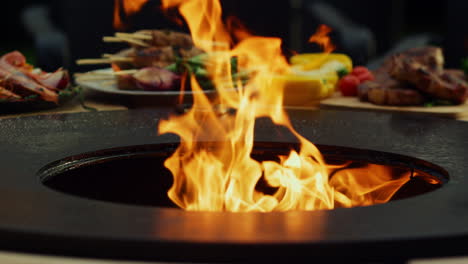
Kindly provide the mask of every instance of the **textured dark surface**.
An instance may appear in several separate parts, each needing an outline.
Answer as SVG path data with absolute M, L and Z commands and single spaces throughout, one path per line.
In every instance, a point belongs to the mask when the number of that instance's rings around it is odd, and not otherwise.
M 106 112 L 42 116 L 0 120 L 0 238 L 0 249 L 67 255 L 137 259 L 203 261 L 252 260 L 256 259 L 282 261 L 293 258 L 310 261 L 314 258 L 356 260 L 397 260 L 425 256 L 468 255 L 468 187 L 466 162 L 468 158 L 468 123 L 384 113 L 321 111 L 292 111 L 293 124 L 301 134 L 316 143 L 382 151 L 411 156 L 434 163 L 446 169 L 451 180 L 438 190 L 419 196 L 376 206 L 326 211 L 275 213 L 214 213 L 184 212 L 177 209 L 126 205 L 92 200 L 63 194 L 43 186 L 36 173 L 45 165 L 66 157 L 102 149 L 138 145 L 177 142 L 177 137 L 170 135 L 157 136 L 157 121 L 168 115 L 165 111 L 138 111 Z M 286 142 L 293 140 L 287 133 L 262 121 L 258 126 L 256 140 Z

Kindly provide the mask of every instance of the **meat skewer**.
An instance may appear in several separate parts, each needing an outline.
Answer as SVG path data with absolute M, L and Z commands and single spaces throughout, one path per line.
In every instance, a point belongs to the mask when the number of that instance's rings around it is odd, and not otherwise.
M 137 39 L 145 43 L 150 46 L 156 47 L 175 46 L 183 48 L 190 48 L 194 46 L 194 44 L 190 35 L 185 33 L 163 30 L 141 30 L 132 34 L 126 33 L 116 33 L 116 37 L 124 39 Z
M 133 60 L 132 58 L 128 58 L 120 57 L 115 56 L 115 57 L 104 58 L 84 59 L 80 59 L 76 61 L 77 65 L 86 65 L 105 64 L 109 64 L 117 62 L 132 62 Z
M 115 63 L 122 69 L 136 68 L 153 67 L 153 66 L 160 67 L 165 67 L 175 62 L 178 55 L 179 56 L 184 59 L 188 59 L 204 52 L 194 46 L 190 49 L 180 48 L 177 55 L 173 47 L 168 46 L 166 47 L 153 47 L 141 49 L 130 49 L 124 50 L 116 54 L 103 54 L 104 58 L 92 59 L 81 59 L 76 61 L 77 65 L 100 64 L 110 64 Z
M 81 80 L 90 80 L 103 79 L 109 76 L 116 77 L 118 89 L 125 89 L 150 90 L 159 91 L 178 88 L 180 81 L 180 75 L 186 71 L 196 75 L 199 78 L 208 78 L 206 72 L 209 62 L 198 58 L 197 56 L 206 53 L 195 46 L 190 35 L 185 33 L 161 30 L 142 30 L 134 33 L 129 33 L 117 32 L 113 37 L 103 37 L 105 42 L 125 42 L 131 44 L 131 47 L 123 50 L 115 54 L 102 54 L 102 58 L 94 59 L 85 59 L 77 60 L 77 64 L 81 65 L 88 64 L 110 64 L 114 70 L 114 74 L 104 76 L 98 72 L 94 71 L 89 74 L 75 75 Z M 216 51 L 225 50 L 230 47 L 228 43 L 214 42 L 202 42 L 203 46 L 208 45 L 212 45 Z M 206 85 L 210 84 L 208 80 L 204 80 Z M 129 72 L 127 75 L 122 72 Z
M 151 45 L 142 41 L 141 40 L 128 37 L 111 37 L 105 36 L 107 37 L 103 37 L 103 41 L 106 42 L 126 42 L 134 45 L 138 47 L 150 47 Z
M 126 33 L 118 32 L 112 37 L 107 36 L 103 37 L 103 42 L 126 42 L 134 45 L 137 47 L 157 47 L 172 46 L 176 46 L 184 48 L 189 48 L 193 46 L 193 42 L 191 36 L 185 33 L 176 32 L 160 30 L 142 30 L 134 33 Z

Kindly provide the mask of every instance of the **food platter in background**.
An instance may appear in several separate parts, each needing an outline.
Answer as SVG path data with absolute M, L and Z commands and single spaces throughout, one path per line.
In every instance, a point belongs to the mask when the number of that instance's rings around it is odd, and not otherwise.
M 119 89 L 117 82 L 116 77 L 112 75 L 113 71 L 110 67 L 105 69 L 101 69 L 90 72 L 75 78 L 76 84 L 82 87 L 93 91 L 117 95 L 138 96 L 158 96 L 162 97 L 167 96 L 177 96 L 181 94 L 181 91 L 177 90 L 156 91 L 134 90 L 129 90 Z M 216 92 L 215 90 L 204 90 L 203 93 L 212 94 Z M 102 78 L 87 78 L 86 75 L 87 74 L 94 76 L 102 76 Z M 189 91 L 185 91 L 184 94 L 189 95 L 193 94 L 195 92 Z
M 402 112 L 418 114 L 426 114 L 441 117 L 458 119 L 463 117 L 468 116 L 468 104 L 466 103 L 460 105 L 444 106 L 434 106 L 430 107 L 420 106 L 391 106 L 377 105 L 372 103 L 360 101 L 357 97 L 346 97 L 337 95 L 333 97 L 326 99 L 320 102 L 320 107 L 324 109 L 344 109 L 362 111 L 385 111 Z
M 337 85 L 343 96 L 336 96 L 322 101 L 320 105 L 324 108 L 344 108 L 356 110 L 391 111 L 406 112 L 422 114 L 428 114 L 452 118 L 459 118 L 468 116 L 468 82 L 467 69 L 445 69 L 444 64 L 444 58 L 442 48 L 433 46 L 421 46 L 423 47 L 412 48 L 388 57 L 379 68 L 372 72 L 370 78 L 362 82 L 358 80 L 354 85 L 354 93 L 346 93 L 352 85 L 346 77 L 356 77 L 352 74 L 358 67 L 354 68 L 352 72 L 341 79 Z
M 67 70 L 61 68 L 53 72 L 46 72 L 27 63 L 25 56 L 18 51 L 13 51 L 0 56 L 0 114 L 5 114 L 36 111 L 55 108 L 63 105 L 80 93 L 80 88 L 72 86 Z
M 21 113 L 38 111 L 52 109 L 60 107 L 74 100 L 80 92 L 79 88 L 75 87 L 69 89 L 67 93 L 59 97 L 58 103 L 51 102 L 40 100 L 11 101 L 0 101 L 0 115 L 5 114 Z

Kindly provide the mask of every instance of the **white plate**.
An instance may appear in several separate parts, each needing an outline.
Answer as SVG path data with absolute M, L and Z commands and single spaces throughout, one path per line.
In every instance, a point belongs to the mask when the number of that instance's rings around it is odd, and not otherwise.
M 148 96 L 175 96 L 180 95 L 180 91 L 153 91 L 131 90 L 124 90 L 118 89 L 116 81 L 113 76 L 109 75 L 109 78 L 104 78 L 106 75 L 106 73 L 110 73 L 113 71 L 110 67 L 105 69 L 101 69 L 88 72 L 90 74 L 102 75 L 104 77 L 101 79 L 92 80 L 90 79 L 86 79 L 86 77 L 76 77 L 75 80 L 77 84 L 85 88 L 96 91 L 101 92 L 112 94 L 128 95 L 132 95 L 141 96 L 141 95 Z M 210 94 L 215 93 L 215 90 L 207 90 L 202 93 Z M 196 93 L 191 91 L 185 91 L 184 94 L 188 95 Z

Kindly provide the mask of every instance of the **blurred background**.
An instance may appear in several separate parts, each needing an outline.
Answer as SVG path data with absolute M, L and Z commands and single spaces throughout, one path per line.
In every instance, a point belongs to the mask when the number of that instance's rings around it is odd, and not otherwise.
M 426 0 L 416 0 L 408 1 L 400 0 L 386 1 L 364 0 L 329 0 L 325 1 L 313 0 L 284 0 L 280 1 L 262 0 L 221 0 L 225 16 L 237 16 L 254 34 L 281 37 L 284 41 L 284 50 L 291 52 L 305 52 L 318 49 L 306 40 L 313 34 L 319 24 L 327 24 L 333 28 L 332 36 L 338 52 L 344 52 L 351 56 L 356 65 L 366 65 L 373 67 L 378 64 L 382 57 L 392 52 L 412 47 L 431 44 L 443 46 L 448 67 L 458 67 L 462 58 L 468 55 L 468 21 L 465 16 L 468 11 L 468 0 L 448 0 L 444 1 Z M 116 51 L 123 46 L 102 42 L 102 36 L 114 34 L 113 15 L 114 0 L 18 0 L 9 2 L 3 6 L 5 11 L 0 18 L 4 32 L 1 36 L 0 47 L 1 54 L 14 50 L 19 50 L 27 55 L 29 62 L 48 70 L 53 70 L 63 65 L 72 71 L 84 71 L 90 68 L 78 67 L 73 62 L 79 58 L 98 58 L 102 54 Z M 178 29 L 177 25 L 170 21 L 159 9 L 160 1 L 149 0 L 141 12 L 133 16 L 124 18 L 128 25 L 125 30 L 131 32 L 139 29 L 158 28 Z

